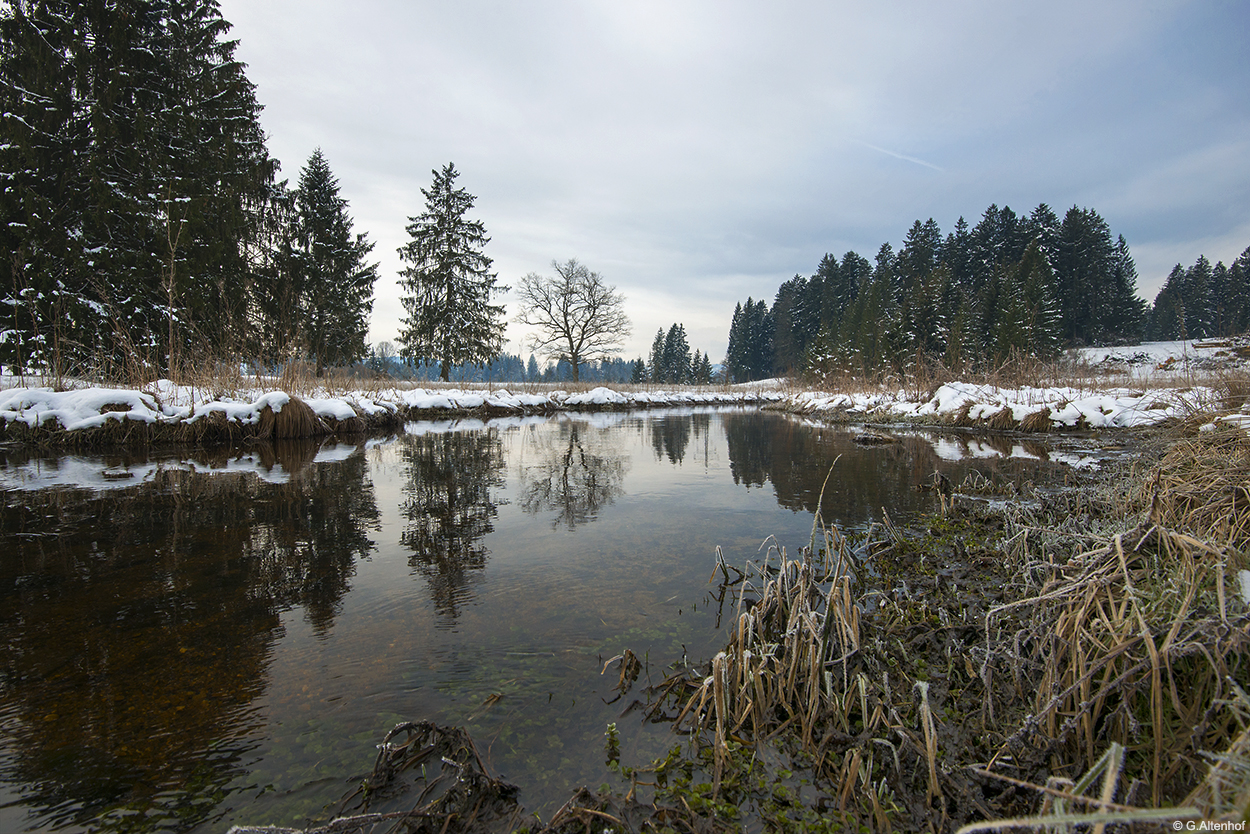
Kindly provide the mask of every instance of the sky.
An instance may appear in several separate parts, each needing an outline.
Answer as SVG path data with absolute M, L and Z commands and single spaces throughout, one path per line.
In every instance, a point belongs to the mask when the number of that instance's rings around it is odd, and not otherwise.
M 973 226 L 992 203 L 1025 214 L 1045 202 L 1061 216 L 1071 206 L 1095 209 L 1131 247 L 1142 297 L 1152 300 L 1175 263 L 1233 261 L 1250 243 L 1250 3 L 1051 0 L 1047 3 L 632 0 L 427 1 L 423 0 L 222 0 L 221 8 L 258 95 L 269 148 L 293 185 L 314 149 L 321 147 L 348 201 L 356 232 L 368 235 L 379 268 L 369 341 L 395 340 L 401 316 L 398 248 L 407 241 L 407 219 L 422 212 L 433 171 L 453 161 L 476 204 L 467 217 L 484 222 L 500 285 L 515 285 L 525 273 L 554 274 L 550 262 L 577 258 L 622 293 L 633 327 L 620 355 L 646 357 L 657 329 L 683 323 L 691 347 L 723 359 L 734 305 L 750 297 L 771 301 L 781 281 L 813 274 L 822 256 L 854 250 L 870 260 L 885 241 L 898 248 L 913 221 L 933 218 L 946 234 L 961 216 Z M 514 295 L 506 292 L 508 352 L 529 354 Z

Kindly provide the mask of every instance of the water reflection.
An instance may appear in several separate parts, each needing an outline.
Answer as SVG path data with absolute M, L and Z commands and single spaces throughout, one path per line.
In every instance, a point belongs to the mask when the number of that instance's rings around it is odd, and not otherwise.
M 529 431 L 526 435 L 525 459 L 517 469 L 521 482 L 519 503 L 527 513 L 536 514 L 553 511 L 552 529 L 563 526 L 570 531 L 598 517 L 599 512 L 624 492 L 623 481 L 629 467 L 629 459 L 619 443 L 613 441 L 614 433 L 596 429 L 583 420 L 561 420 L 557 431 Z
M 666 457 L 674 464 L 679 464 L 684 461 L 691 439 L 707 438 L 711 416 L 707 411 L 690 414 L 668 415 L 649 420 L 652 447 L 657 460 Z
M 317 447 L 267 448 L 268 460 L 294 474 L 280 485 L 240 472 L 205 479 L 182 466 L 156 467 L 148 481 L 105 493 L 71 489 L 5 494 L 0 513 L 5 555 L 0 560 L 0 718 L 12 745 L 5 780 L 22 783 L 23 801 L 54 827 L 93 820 L 98 829 L 177 829 L 218 812 L 222 787 L 240 775 L 259 723 L 249 705 L 263 692 L 268 655 L 281 631 L 280 611 L 300 606 L 316 631 L 329 631 L 358 559 L 370 552 L 377 513 L 362 454 L 331 467 L 308 466 Z
M 433 600 L 446 628 L 456 625 L 461 605 L 473 596 L 471 586 L 485 566 L 490 552 L 481 540 L 493 531 L 500 501 L 492 492 L 504 485 L 504 456 L 499 432 L 492 428 L 470 430 L 434 432 L 406 436 L 400 441 L 405 481 L 404 498 L 401 510 L 406 523 L 399 542 L 411 552 L 409 563 L 427 580 Z
M 1040 441 L 1021 441 L 1005 437 L 957 438 L 902 432 L 892 436 L 892 442 L 866 447 L 856 442 L 859 432 L 805 422 L 784 416 L 741 413 L 723 415 L 727 447 L 734 482 L 750 488 L 771 484 L 780 506 L 812 514 L 819 506 L 825 522 L 854 526 L 868 518 L 879 517 L 883 509 L 893 513 L 917 505 L 917 495 L 931 484 L 935 472 L 940 472 L 956 483 L 962 481 L 971 464 L 981 464 L 985 478 L 1015 480 L 1030 477 L 1029 468 L 1050 457 Z
M 408 435 L 375 449 L 295 444 L 166 460 L 134 456 L 37 458 L 0 454 L 0 829 L 79 825 L 99 830 L 222 830 L 230 822 L 299 825 L 341 796 L 345 779 L 367 771 L 379 735 L 397 720 L 429 718 L 470 727 L 531 809 L 558 807 L 577 783 L 603 781 L 602 732 L 608 722 L 619 721 L 625 758 L 644 762 L 673 744 L 665 729 L 621 718 L 602 659 L 628 648 L 656 664 L 711 656 L 723 643 L 707 583 L 719 545 L 735 565 L 756 557 L 765 536 L 791 547 L 806 543 L 818 502 L 825 519 L 855 531 L 887 511 L 896 519 L 936 507 L 935 495 L 920 488 L 938 468 L 958 483 L 969 469 L 1016 479 L 1044 461 L 989 463 L 980 454 L 1048 454 L 1032 444 L 910 435 L 884 447 L 859 447 L 852 432 L 758 411 L 702 411 L 410 426 Z M 16 806 L 5 808 L 4 790 L 20 791 Z

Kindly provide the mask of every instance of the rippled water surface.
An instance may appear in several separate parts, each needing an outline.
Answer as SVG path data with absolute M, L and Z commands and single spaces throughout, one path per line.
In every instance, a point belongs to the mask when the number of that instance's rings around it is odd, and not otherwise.
M 615 674 L 599 675 L 605 660 L 627 648 L 646 659 L 653 676 L 674 659 L 711 657 L 722 641 L 710 577 L 718 544 L 731 564 L 753 558 L 768 535 L 793 552 L 808 540 L 821 484 L 836 458 L 822 506 L 825 519 L 854 530 L 889 512 L 895 519 L 933 508 L 934 494 L 918 489 L 938 468 L 957 481 L 974 467 L 989 477 L 1027 479 L 1054 465 L 1040 447 L 996 463 L 986 456 L 1013 452 L 1011 444 L 916 436 L 882 447 L 859 447 L 850 432 L 739 409 L 571 416 L 548 419 L 411 424 L 403 436 L 354 445 L 299 444 L 178 456 L 34 458 L 0 451 L 0 830 L 224 831 L 230 823 L 301 824 L 338 799 L 370 769 L 380 737 L 400 719 L 467 725 L 490 769 L 521 786 L 522 805 L 549 814 L 578 785 L 614 781 L 603 765 L 604 726 L 617 721 L 626 763 L 643 763 L 673 742 L 666 729 L 621 713 L 638 690 L 613 704 Z

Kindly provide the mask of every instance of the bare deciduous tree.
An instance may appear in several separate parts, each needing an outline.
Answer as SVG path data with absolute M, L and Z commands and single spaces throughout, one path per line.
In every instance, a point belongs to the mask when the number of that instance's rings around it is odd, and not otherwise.
M 620 351 L 620 343 L 630 333 L 631 323 L 621 308 L 625 297 L 604 282 L 601 275 L 592 271 L 573 258 L 564 263 L 552 262 L 556 275 L 550 278 L 532 272 L 522 278 L 517 289 L 521 305 L 517 322 L 539 328 L 540 332 L 529 339 L 530 347 L 556 360 L 565 359 L 571 364 L 573 381 L 579 381 L 581 364 L 606 358 Z

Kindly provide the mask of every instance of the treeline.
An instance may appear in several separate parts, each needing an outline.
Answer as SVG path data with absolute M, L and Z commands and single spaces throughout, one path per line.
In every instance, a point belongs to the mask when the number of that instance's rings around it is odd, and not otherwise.
M 923 362 L 938 361 L 955 370 L 993 366 L 1015 355 L 1053 356 L 1066 346 L 1133 342 L 1141 338 L 1148 324 L 1148 305 L 1138 297 L 1135 265 L 1123 236 L 1114 237 L 1106 221 L 1095 210 L 1073 207 L 1061 219 L 1043 203 L 1025 217 L 992 204 L 973 228 L 962 217 L 945 237 L 934 220 L 914 222 L 897 254 L 888 242 L 881 246 L 872 262 L 852 251 L 840 258 L 826 254 L 811 277 L 798 275 L 782 284 L 771 304 L 751 298 L 737 305 L 730 328 L 726 370 L 731 381 L 739 382 L 787 373 L 848 373 L 868 375 L 908 370 Z
M 686 332 L 683 324 L 673 323 L 667 333 L 660 327 L 653 341 L 649 363 L 640 358 L 635 359 L 631 381 L 637 383 L 649 382 L 668 384 L 710 384 L 713 380 L 713 367 L 709 356 L 697 350 L 691 353 Z
M 567 360 L 540 364 L 533 353 L 526 361 L 519 354 L 501 353 L 488 362 L 465 362 L 450 366 L 448 378 L 449 382 L 533 382 L 560 383 L 573 381 L 572 366 Z M 441 361 L 413 361 L 398 355 L 394 346 L 387 341 L 370 349 L 364 366 L 377 374 L 399 380 L 432 381 L 441 379 Z M 587 362 L 580 367 L 579 382 L 625 383 L 631 381 L 635 373 L 635 362 L 618 358 Z
M 696 349 L 692 354 L 683 323 L 673 323 L 666 332 L 662 327 L 657 332 L 649 359 L 638 358 L 629 360 L 613 357 L 583 363 L 575 379 L 570 361 L 564 358 L 541 365 L 532 352 L 527 360 L 516 354 L 502 353 L 487 362 L 465 362 L 453 365 L 449 369 L 449 382 L 539 382 L 554 383 L 573 382 L 691 384 L 709 384 L 718 381 L 709 355 Z M 365 365 L 376 373 L 402 380 L 433 381 L 441 377 L 441 363 L 437 360 L 417 361 L 403 357 L 391 342 L 383 342 L 370 349 Z
M 309 160 L 295 189 L 277 180 L 278 164 L 268 153 L 258 118 L 261 109 L 215 0 L 116 0 L 86 4 L 67 0 L 12 0 L 0 5 L 0 102 L 4 134 L 0 146 L 0 237 L 8 260 L 0 273 L 0 362 L 15 368 L 35 367 L 105 378 L 165 372 L 224 358 L 268 363 L 300 358 L 322 368 L 363 358 L 376 268 L 365 260 L 373 245 L 355 233 L 337 182 L 319 150 Z
M 1193 339 L 1228 336 L 1245 333 L 1250 329 L 1250 246 L 1228 268 L 1220 261 L 1213 268 L 1205 256 L 1200 256 L 1194 265 L 1186 269 L 1179 264 L 1175 266 L 1157 295 L 1152 308 L 1147 337 L 1154 340 Z

